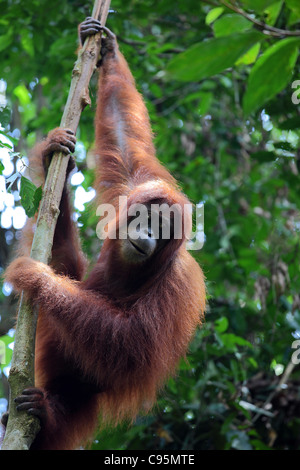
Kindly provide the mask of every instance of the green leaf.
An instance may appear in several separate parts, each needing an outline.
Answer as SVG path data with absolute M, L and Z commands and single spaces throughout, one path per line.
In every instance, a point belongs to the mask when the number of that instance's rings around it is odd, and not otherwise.
M 14 137 L 13 137 L 6 132 L 0 131 L 0 135 L 2 135 L 6 138 L 10 140 L 12 144 L 11 145 L 7 144 L 7 147 L 11 149 L 13 149 L 13 145 L 17 145 L 19 141 L 19 139 L 18 139 Z M 3 145 L 3 142 L 2 143 Z
M 269 5 L 271 5 L 277 1 L 278 0 L 242 0 L 241 3 L 244 8 L 247 8 L 259 13 L 264 11 Z M 294 0 L 297 1 L 299 0 Z
M 1 125 L 3 128 L 7 127 L 10 122 L 11 118 L 11 111 L 9 107 L 7 106 L 3 108 L 0 108 L 0 119 Z
M 14 340 L 11 336 L 7 335 L 5 335 L 0 337 L 0 370 L 2 370 L 9 365 L 12 357 L 12 349 L 8 347 Z
M 199 110 L 200 115 L 205 115 L 208 111 L 213 101 L 213 94 L 208 92 L 207 93 L 203 92 L 201 95 Z
M 294 152 L 295 150 L 293 146 L 289 142 L 279 141 L 281 142 L 276 142 L 273 144 L 274 148 L 284 150 L 291 152 Z
M 300 5 L 299 0 L 285 0 L 285 3 L 289 9 L 291 9 L 296 15 L 300 16 Z
M 6 148 L 10 150 L 14 149 L 13 148 L 13 146 L 9 144 L 4 142 L 0 142 L 0 147 Z
M 218 37 L 227 36 L 236 33 L 242 32 L 250 29 L 253 27 L 253 23 L 248 20 L 242 16 L 238 14 L 229 14 L 223 16 L 214 23 L 213 28 L 215 36 Z
M 43 186 L 39 186 L 36 190 L 34 194 L 34 198 L 33 200 L 34 206 L 36 209 L 37 210 L 39 206 L 40 200 L 41 202 L 43 192 L 42 187 Z
M 258 151 L 251 154 L 251 156 L 252 158 L 257 160 L 263 163 L 268 162 L 274 162 L 278 157 L 274 152 L 270 151 Z
M 19 100 L 21 105 L 24 106 L 28 105 L 30 103 L 31 99 L 30 100 L 30 95 L 24 83 L 19 84 L 14 90 L 14 94 Z
M 269 48 L 257 61 L 250 73 L 246 92 L 243 99 L 243 108 L 246 115 L 250 114 L 260 108 L 284 88 L 289 83 L 298 55 L 298 50 L 300 42 L 300 38 L 290 38 L 279 41 Z
M 0 37 L 0 52 L 7 49 L 11 44 L 12 43 L 14 38 L 13 35 L 13 30 L 11 29 L 9 29 L 7 33 L 8 34 L 2 35 Z
M 259 53 L 260 49 L 260 43 L 258 43 L 253 46 L 241 57 L 236 61 L 236 65 L 249 65 L 255 62 Z
M 33 217 L 37 210 L 42 196 L 42 187 L 37 188 L 32 182 L 23 176 L 21 176 L 20 195 L 21 199 L 21 203 L 28 217 Z
M 223 316 L 215 321 L 215 328 L 218 333 L 222 333 L 226 331 L 228 327 L 229 323 L 227 318 Z
M 21 33 L 21 44 L 23 49 L 27 52 L 30 57 L 34 57 L 34 46 L 32 37 L 32 33 L 26 29 L 23 29 Z
M 218 336 L 218 337 L 222 342 L 225 347 L 230 350 L 234 350 L 236 349 L 236 345 L 242 346 L 246 346 L 252 348 L 252 344 L 248 341 L 243 338 L 232 333 L 223 333 Z
M 248 357 L 247 359 L 250 364 L 255 368 L 258 368 L 258 364 L 256 360 L 252 357 Z
M 273 26 L 276 22 L 282 8 L 283 0 L 280 0 L 266 8 L 265 13 L 266 17 L 265 21 L 267 24 Z
M 223 7 L 216 7 L 218 8 L 214 8 L 209 11 L 205 19 L 205 23 L 208 25 L 210 25 L 212 23 L 223 13 L 224 9 Z
M 267 445 L 260 440 L 256 439 L 254 439 L 250 441 L 252 446 L 253 446 L 255 450 L 271 450 L 272 448 L 267 446 Z
M 2 175 L 2 173 L 5 168 L 2 162 L 0 160 L 0 175 Z
M 184 81 L 197 81 L 207 77 L 215 75 L 230 67 L 232 67 L 239 57 L 246 53 L 262 36 L 258 31 L 248 31 L 243 33 L 239 33 L 228 36 L 210 39 L 206 41 L 196 44 L 184 52 L 179 54 L 172 60 L 167 67 L 167 74 L 173 78 Z

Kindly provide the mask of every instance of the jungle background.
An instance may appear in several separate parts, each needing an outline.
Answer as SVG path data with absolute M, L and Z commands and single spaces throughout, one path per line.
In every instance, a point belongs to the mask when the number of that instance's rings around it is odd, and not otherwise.
M 204 204 L 204 247 L 192 253 L 202 266 L 207 280 L 208 304 L 205 321 L 192 342 L 187 361 L 182 361 L 176 378 L 170 380 L 155 409 L 147 416 L 140 416 L 133 426 L 107 431 L 96 437 L 92 449 L 182 449 L 186 450 L 253 449 L 298 449 L 300 437 L 299 349 L 300 327 L 300 154 L 298 149 L 300 132 L 300 66 L 299 57 L 300 35 L 300 8 L 298 0 L 184 1 L 112 0 L 107 26 L 117 34 L 121 49 L 129 63 L 139 89 L 143 94 L 150 114 L 158 156 L 179 181 L 183 190 L 195 204 Z M 20 175 L 24 172 L 28 150 L 59 123 L 67 97 L 77 46 L 77 25 L 92 11 L 92 3 L 79 0 L 0 0 L 0 191 L 0 275 L 11 260 L 25 219 L 26 187 L 20 197 Z M 90 260 L 95 260 L 99 251 L 99 241 L 95 234 L 96 215 L 89 209 L 93 195 L 93 118 L 95 109 L 96 81 L 95 75 L 90 85 L 92 105 L 82 113 L 75 156 L 79 172 L 72 179 L 72 193 L 84 249 Z M 16 302 L 9 285 L 0 283 L 0 352 L 1 356 L 0 413 L 6 410 L 8 391 L 7 377 L 13 344 Z

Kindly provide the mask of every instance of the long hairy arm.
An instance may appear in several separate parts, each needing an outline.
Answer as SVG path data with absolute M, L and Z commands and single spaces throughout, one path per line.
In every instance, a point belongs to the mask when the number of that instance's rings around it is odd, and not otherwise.
M 125 312 L 113 306 L 111 302 L 103 296 L 91 291 L 84 290 L 79 282 L 71 280 L 65 276 L 57 275 L 49 266 L 26 257 L 20 257 L 11 263 L 6 272 L 5 277 L 6 281 L 13 285 L 15 291 L 19 292 L 24 291 L 33 303 L 40 306 L 42 315 L 48 315 L 51 320 L 57 335 L 62 337 L 66 354 L 74 358 L 84 371 L 93 375 L 101 387 L 109 388 L 125 380 L 131 375 L 147 366 L 151 352 L 151 331 L 145 327 L 141 318 L 133 315 L 127 316 Z M 136 355 L 138 342 L 141 350 L 140 354 Z
M 112 202 L 120 195 L 127 195 L 131 188 L 144 182 L 159 179 L 174 184 L 174 180 L 164 167 L 156 159 L 152 132 L 148 112 L 141 94 L 136 89 L 135 81 L 126 61 L 119 48 L 115 37 L 106 27 L 105 31 L 107 35 L 102 46 L 103 55 L 100 70 L 99 87 L 99 94 L 95 121 L 96 133 L 96 156 L 99 160 L 97 167 L 95 186 L 99 190 L 104 202 Z
M 55 231 L 53 243 L 51 266 L 58 272 L 62 274 L 66 274 L 75 279 L 80 280 L 85 272 L 86 265 L 86 261 L 81 249 L 80 244 L 78 230 L 72 219 L 72 211 L 69 194 L 68 185 L 66 180 L 63 191 L 60 206 L 60 212 Z M 76 139 L 72 131 L 66 129 L 56 128 L 49 133 L 46 139 L 42 142 L 37 144 L 29 154 L 29 175 L 32 181 L 38 186 L 44 184 L 47 171 L 50 162 L 54 151 L 62 151 L 66 154 L 74 151 Z M 22 232 L 21 241 L 18 248 L 18 252 L 20 256 L 28 256 L 30 252 L 36 224 L 37 215 L 33 218 L 29 218 Z M 68 175 L 74 169 L 75 163 L 71 157 L 67 171 Z

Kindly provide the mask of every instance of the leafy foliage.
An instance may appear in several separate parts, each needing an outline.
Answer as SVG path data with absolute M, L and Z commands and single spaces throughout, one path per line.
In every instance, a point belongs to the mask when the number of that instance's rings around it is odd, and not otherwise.
M 32 182 L 25 177 L 21 176 L 20 192 L 21 202 L 23 206 L 28 217 L 33 217 L 36 212 L 37 212 L 42 195 L 42 188 L 41 186 L 37 188 Z
M 140 417 L 133 427 L 102 432 L 92 446 L 97 449 L 297 449 L 299 445 L 299 368 L 292 361 L 293 341 L 299 337 L 300 323 L 300 212 L 300 158 L 298 149 L 300 132 L 298 88 L 300 35 L 299 6 L 296 0 L 241 0 L 239 12 L 232 2 L 232 9 L 218 1 L 155 2 L 151 0 L 123 2 L 113 0 L 108 24 L 116 33 L 148 106 L 154 130 L 158 156 L 180 182 L 184 190 L 194 203 L 205 202 L 205 242 L 203 250 L 192 253 L 201 264 L 207 277 L 208 309 L 205 322 L 192 343 L 187 362 L 182 362 L 177 378 L 170 381 L 156 409 L 146 417 Z M 76 46 L 76 25 L 91 11 L 91 2 L 69 1 L 1 0 L 0 39 L 1 77 L 6 83 L 5 100 L 0 118 L 3 130 L 11 138 L 19 138 L 19 147 L 26 151 L 42 135 L 58 125 L 67 94 Z M 84 177 L 83 188 L 86 192 L 92 184 L 93 115 L 95 108 L 95 78 L 90 88 L 93 105 L 83 113 L 78 133 L 77 164 Z M 99 250 L 99 241 L 95 234 L 96 219 L 93 205 L 89 202 L 87 212 L 77 211 L 84 248 L 90 258 L 95 259 Z M 18 230 L 1 228 L 0 259 L 1 269 L 7 264 L 11 247 L 6 240 L 18 238 Z M 6 313 L 8 297 L 1 294 L 0 300 Z M 5 334 L 2 315 L 1 334 Z
M 185 81 L 196 81 L 219 73 L 232 66 L 242 55 L 248 51 L 250 47 L 260 39 L 260 33 L 256 32 L 244 32 L 225 36 L 220 38 L 218 37 L 196 44 L 173 59 L 168 65 L 167 70 L 169 74 L 177 79 Z

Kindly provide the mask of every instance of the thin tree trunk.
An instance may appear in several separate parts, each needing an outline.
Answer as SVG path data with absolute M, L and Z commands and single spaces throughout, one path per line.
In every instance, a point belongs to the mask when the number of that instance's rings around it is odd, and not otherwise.
M 34 385 L 34 366 L 35 336 L 37 321 L 37 313 L 21 294 L 18 316 L 13 357 L 9 378 L 10 389 L 9 408 L 9 418 L 3 443 L 2 450 L 28 450 L 40 428 L 39 419 L 24 412 L 17 412 L 14 403 L 14 398 L 21 394 L 24 389 Z M 46 264 L 50 260 L 56 223 L 59 213 L 59 207 L 69 158 L 60 153 L 55 153 L 52 159 L 45 184 L 31 251 L 31 257 Z M 81 113 L 86 105 L 90 103 L 88 87 L 90 79 L 94 71 L 99 56 L 101 44 L 101 35 L 97 34 L 86 40 L 83 48 L 79 50 L 78 58 L 73 69 L 71 85 L 68 98 L 60 125 L 61 127 L 68 128 L 76 132 Z M 95 0 L 92 16 L 105 24 L 111 0 Z

